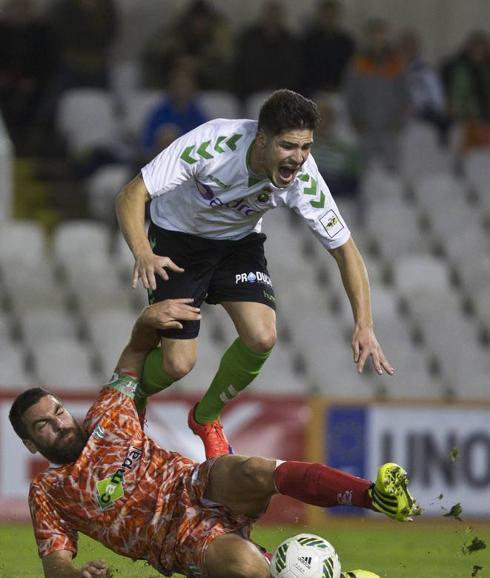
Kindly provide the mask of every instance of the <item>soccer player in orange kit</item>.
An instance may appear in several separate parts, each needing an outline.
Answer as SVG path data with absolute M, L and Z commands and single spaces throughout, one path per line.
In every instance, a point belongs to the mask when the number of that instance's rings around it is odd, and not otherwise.
M 386 464 L 380 468 L 376 482 L 358 478 L 325 465 L 233 455 L 220 456 L 200 464 L 177 453 L 160 448 L 145 434 L 134 402 L 146 354 L 159 342 L 158 329 L 182 327 L 182 321 L 200 319 L 199 309 L 191 305 L 193 299 L 169 299 L 145 308 L 136 321 L 128 344 L 123 350 L 111 381 L 103 387 L 82 424 L 78 424 L 57 396 L 41 388 L 31 388 L 19 395 L 13 403 L 9 416 L 13 427 L 29 451 L 40 453 L 51 462 L 49 468 L 35 477 L 31 484 L 29 502 L 35 535 L 46 578 L 106 578 L 109 569 L 103 560 L 93 560 L 77 568 L 73 563 L 77 550 L 78 531 L 92 537 L 120 555 L 145 560 L 165 576 L 180 572 L 192 578 L 269 578 L 268 558 L 249 538 L 251 525 L 265 511 L 272 496 L 278 492 L 321 507 L 335 506 L 341 503 L 376 510 L 403 522 L 419 511 L 407 489 L 405 470 L 396 464 Z

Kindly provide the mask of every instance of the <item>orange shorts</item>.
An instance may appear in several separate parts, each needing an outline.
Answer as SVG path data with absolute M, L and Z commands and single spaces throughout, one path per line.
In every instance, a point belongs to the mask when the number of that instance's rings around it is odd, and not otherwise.
M 242 515 L 234 514 L 224 506 L 206 499 L 204 495 L 208 483 L 209 475 L 216 458 L 203 463 L 196 467 L 191 474 L 184 480 L 182 493 L 179 497 L 179 510 L 181 514 L 177 531 L 177 545 L 173 553 L 174 571 L 182 573 L 190 578 L 204 578 L 208 576 L 205 564 L 205 557 L 207 548 L 212 541 L 218 537 L 230 533 L 236 533 L 245 538 L 249 538 L 251 526 L 255 519 Z

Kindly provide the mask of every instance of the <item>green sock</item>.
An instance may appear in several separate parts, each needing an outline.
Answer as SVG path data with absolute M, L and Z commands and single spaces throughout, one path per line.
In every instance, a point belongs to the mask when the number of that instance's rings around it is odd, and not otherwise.
M 217 372 L 209 388 L 197 406 L 195 412 L 195 418 L 197 422 L 202 424 L 211 422 L 218 418 L 225 404 L 230 401 L 241 391 L 257 376 L 272 350 L 261 353 L 256 353 L 245 345 L 238 337 L 223 355 Z
M 162 351 L 159 346 L 148 353 L 145 359 L 142 378 L 135 392 L 135 403 L 139 414 L 145 410 L 148 397 L 165 389 L 171 385 L 176 380 L 165 372 L 162 366 Z

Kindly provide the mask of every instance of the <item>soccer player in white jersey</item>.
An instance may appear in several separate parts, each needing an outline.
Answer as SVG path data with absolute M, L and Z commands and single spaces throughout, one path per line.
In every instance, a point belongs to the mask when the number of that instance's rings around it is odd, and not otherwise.
M 318 109 L 313 102 L 292 91 L 284 89 L 273 93 L 261 108 L 258 121 L 217 119 L 206 123 L 179 138 L 157 156 L 117 195 L 116 208 L 120 228 L 135 258 L 132 285 L 136 286 L 140 278 L 152 302 L 175 297 L 192 297 L 197 307 L 203 302 L 222 305 L 235 324 L 239 335 L 223 356 L 217 372 L 207 392 L 189 414 L 189 427 L 203 439 L 207 458 L 232 452 L 218 419 L 223 406 L 255 379 L 276 341 L 275 298 L 264 254 L 265 235 L 261 233 L 261 220 L 266 210 L 287 206 L 303 218 L 315 236 L 336 260 L 354 315 L 352 345 L 354 361 L 360 373 L 369 357 L 378 373 L 394 373 L 374 334 L 368 278 L 363 260 L 310 152 L 319 119 Z M 199 322 L 185 322 L 183 330 L 161 331 L 161 347 L 150 353 L 146 361 L 143 381 L 138 395 L 143 406 L 145 396 L 168 386 L 191 371 L 195 363 Z M 149 201 L 151 220 L 148 237 L 145 232 L 145 206 Z
M 160 341 L 156 329 L 181 327 L 182 322 L 200 319 L 199 309 L 192 305 L 192 299 L 163 300 L 144 309 L 136 322 L 127 346 L 123 349 L 112 378 L 101 390 L 82 423 L 78 423 L 57 396 L 41 388 L 31 388 L 20 394 L 12 404 L 9 416 L 12 426 L 30 452 L 38 452 L 51 462 L 48 468 L 36 475 L 30 484 L 29 503 L 35 537 L 46 578 L 106 578 L 111 575 L 104 560 L 94 560 L 77 567 L 72 563 L 78 551 L 78 533 L 82 532 L 123 556 L 146 561 L 161 574 L 169 576 L 178 571 L 190 578 L 269 578 L 268 556 L 249 540 L 251 526 L 267 508 L 272 496 L 280 493 L 323 508 L 346 504 L 379 512 L 399 521 L 407 521 L 420 510 L 408 490 L 405 470 L 392 462 L 381 466 L 375 483 L 322 464 L 231 455 L 223 455 L 200 464 L 175 452 L 161 448 L 145 433 L 134 401 L 146 355 Z

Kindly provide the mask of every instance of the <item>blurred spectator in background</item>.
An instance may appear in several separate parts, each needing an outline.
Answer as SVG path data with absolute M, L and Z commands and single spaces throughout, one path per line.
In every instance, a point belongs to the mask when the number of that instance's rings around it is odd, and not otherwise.
M 328 96 L 322 96 L 317 101 L 321 119 L 320 124 L 315 134 L 315 138 L 312 150 L 319 170 L 335 197 L 346 196 L 352 197 L 357 195 L 359 191 L 359 186 L 362 169 L 362 161 L 359 147 L 355 140 L 347 137 L 340 127 L 338 112 L 333 98 Z
M 155 88 L 165 88 L 169 81 L 169 71 L 173 69 L 177 59 L 184 55 L 194 60 L 199 86 L 203 89 L 225 90 L 230 88 L 230 69 L 232 42 L 229 26 L 222 15 L 217 12 L 211 5 L 203 0 L 194 0 L 189 5 L 178 21 L 169 26 L 167 21 L 150 39 L 142 55 L 142 63 L 144 82 L 145 86 Z
M 306 31 L 301 39 L 302 51 L 301 74 L 301 88 L 304 93 L 313 94 L 318 91 L 327 91 L 331 92 L 338 91 L 341 86 L 346 68 L 355 51 L 355 43 L 352 37 L 340 27 L 341 6 L 337 0 L 320 0 L 312 24 Z
M 446 80 L 450 114 L 454 120 L 463 124 L 462 147 L 462 153 L 477 147 L 490 147 L 490 42 L 487 32 L 475 31 L 468 38 L 462 51 L 446 64 Z
M 298 82 L 299 65 L 298 42 L 288 28 L 285 22 L 285 5 L 278 0 L 269 0 L 263 4 L 262 17 L 260 21 L 244 30 L 237 39 L 235 51 L 236 55 L 234 71 L 235 75 L 235 88 L 238 95 L 243 98 L 255 92 L 284 88 L 295 89 Z
M 18 154 L 29 153 L 38 121 L 37 117 L 56 66 L 56 55 L 52 36 L 46 23 L 37 18 L 32 0 L 8 0 L 0 14 L 0 108 Z
M 111 50 L 114 42 L 117 29 L 117 15 L 114 0 L 55 0 L 47 14 L 57 39 L 61 61 L 57 89 L 61 91 L 72 88 L 86 87 L 109 88 L 110 70 Z
M 143 134 L 143 145 L 146 162 L 179 137 L 207 121 L 206 115 L 199 102 L 196 81 L 192 69 L 182 64 L 174 69 L 170 78 L 167 93 L 162 100 L 150 113 L 145 123 Z
M 404 65 L 399 53 L 394 50 L 390 41 L 388 24 L 383 19 L 375 19 L 368 22 L 365 27 L 365 39 L 363 48 L 353 60 L 347 74 L 345 87 L 346 103 L 352 123 L 359 136 L 362 153 L 367 163 L 378 159 L 388 170 L 396 170 L 398 162 L 398 139 L 400 132 L 407 120 L 410 109 L 410 95 Z
M 441 143 L 446 143 L 449 120 L 446 109 L 446 100 L 443 83 L 439 75 L 421 54 L 421 42 L 418 33 L 412 29 L 406 29 L 401 32 L 399 39 L 399 48 L 406 67 L 407 79 L 411 96 L 412 112 L 419 119 L 433 125 L 439 132 Z

